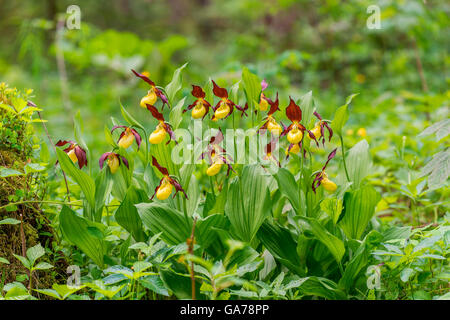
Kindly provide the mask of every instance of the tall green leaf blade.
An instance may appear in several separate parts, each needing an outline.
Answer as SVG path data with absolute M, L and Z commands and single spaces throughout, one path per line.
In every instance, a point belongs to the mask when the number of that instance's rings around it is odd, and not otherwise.
M 311 228 L 312 232 L 319 241 L 326 246 L 338 263 L 342 260 L 342 258 L 345 253 L 345 247 L 343 241 L 338 238 L 332 234 L 323 226 L 315 219 L 305 217 L 301 219 L 305 219 Z
M 289 230 L 276 224 L 264 222 L 258 232 L 258 238 L 272 255 L 276 259 L 292 271 L 299 275 L 304 275 L 305 271 L 301 263 L 300 258 L 297 252 L 297 244 Z
M 248 103 L 251 111 L 255 110 L 255 105 L 258 101 L 259 102 L 261 90 L 261 82 L 257 75 L 254 74 L 250 72 L 248 68 L 244 67 L 242 73 L 242 77 L 243 85 L 247 100 Z
M 107 172 L 108 168 L 105 167 L 98 175 L 95 181 L 95 221 L 99 222 L 101 221 L 102 213 L 106 200 L 112 190 L 113 185 L 113 181 L 110 176 Z
M 375 208 L 380 199 L 379 193 L 371 186 L 367 185 L 351 192 L 347 192 L 344 196 L 344 210 L 342 214 L 343 216 L 339 224 L 347 236 L 352 239 L 360 239 L 375 211 Z
M 342 129 L 349 117 L 348 110 L 347 110 L 349 105 L 352 101 L 354 97 L 358 95 L 359 94 L 353 94 L 348 97 L 347 96 L 346 102 L 344 105 L 340 107 L 336 110 L 334 118 L 331 125 L 333 129 L 338 135 L 342 136 Z
M 202 248 L 207 249 L 211 244 L 213 242 L 217 239 L 218 235 L 216 230 L 220 229 L 225 230 L 229 224 L 225 216 L 221 214 L 213 214 L 197 222 L 195 231 L 196 237 L 198 241 Z
M 177 92 L 181 89 L 182 85 L 182 78 L 181 74 L 182 70 L 186 67 L 188 63 L 186 63 L 174 71 L 173 77 L 170 83 L 166 86 L 165 90 L 167 95 L 167 97 L 171 105 L 173 104 L 173 101 Z
M 118 224 L 127 230 L 133 237 L 137 242 L 141 241 L 145 241 L 145 235 L 143 231 L 143 227 L 141 219 L 136 209 L 135 204 L 141 203 L 148 198 L 140 192 L 132 185 L 128 190 L 126 195 L 120 206 L 118 208 L 115 213 L 115 218 Z
M 290 171 L 284 168 L 280 168 L 274 176 L 278 184 L 279 189 L 281 193 L 287 197 L 296 213 L 300 213 L 300 205 L 299 192 L 298 185 L 294 177 Z
M 58 160 L 62 169 L 79 185 L 86 199 L 89 203 L 92 208 L 95 208 L 95 184 L 92 178 L 87 174 L 75 166 L 71 160 L 65 152 L 58 148 L 56 148 Z
M 271 207 L 270 202 L 270 196 L 268 190 L 267 179 L 264 175 L 264 173 L 259 165 L 249 165 L 244 168 L 240 178 L 233 181 L 229 188 L 226 206 L 226 213 L 232 225 L 232 232 L 242 241 L 250 242 L 253 238 L 266 217 L 270 214 Z
M 162 232 L 161 237 L 165 242 L 171 245 L 176 245 L 184 242 L 190 237 L 192 226 L 192 220 L 187 221 L 181 212 L 161 203 L 154 202 L 152 203 L 141 203 L 136 205 L 139 214 L 144 225 L 154 234 Z
M 371 159 L 369 151 L 369 146 L 366 140 L 361 140 L 348 151 L 347 162 L 348 171 L 350 179 L 353 183 L 353 187 L 358 188 L 361 184 L 362 180 L 371 172 Z
M 60 227 L 64 238 L 79 248 L 100 267 L 103 268 L 104 263 L 103 261 L 103 257 L 106 252 L 106 243 L 101 239 L 93 235 L 88 228 L 95 228 L 103 231 L 104 226 L 100 224 L 92 222 L 84 218 L 77 216 L 75 212 L 68 207 L 64 205 L 59 217 L 60 221 Z
M 119 102 L 121 110 L 121 113 L 126 122 L 131 126 L 134 126 L 139 128 L 145 131 L 145 128 L 133 117 L 129 114 L 120 101 Z
M 313 118 L 314 107 L 312 95 L 312 91 L 309 91 L 309 92 L 302 96 L 300 100 L 300 107 L 302 111 L 302 122 L 308 129 L 310 124 L 310 123 Z

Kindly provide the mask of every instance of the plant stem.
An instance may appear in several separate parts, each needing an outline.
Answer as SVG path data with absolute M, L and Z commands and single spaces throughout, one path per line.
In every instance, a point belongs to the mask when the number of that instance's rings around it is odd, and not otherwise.
M 346 176 L 348 182 L 350 182 L 350 180 L 348 172 L 346 163 L 345 148 L 343 138 L 341 134 L 340 137 L 342 153 L 344 168 Z
M 23 200 L 25 201 L 13 202 L 3 206 L 0 206 L 0 210 L 12 205 L 17 205 L 29 203 L 41 203 L 56 204 L 72 206 L 72 205 L 75 206 L 81 207 L 84 205 L 75 203 L 61 201 L 41 200 Z M 119 204 L 115 204 L 117 205 L 105 205 L 105 207 L 117 207 L 121 205 Z
M 212 192 L 212 193 L 215 199 L 214 183 L 213 185 L 212 177 L 210 176 L 209 176 L 210 184 Z
M 196 222 L 197 218 L 194 218 L 191 234 L 190 239 L 189 237 L 188 250 L 189 254 L 192 255 L 194 254 L 193 247 L 194 249 L 195 234 L 195 230 Z M 190 275 L 191 279 L 191 286 L 192 290 L 191 292 L 192 296 L 192 300 L 196 300 L 195 283 L 194 263 L 191 259 Z

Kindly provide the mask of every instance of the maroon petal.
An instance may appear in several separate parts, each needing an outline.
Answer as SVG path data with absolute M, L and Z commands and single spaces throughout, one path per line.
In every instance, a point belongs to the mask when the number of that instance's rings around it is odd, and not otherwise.
M 100 169 L 103 169 L 104 162 L 106 159 L 111 153 L 112 152 L 107 152 L 103 154 L 102 155 L 99 160 L 99 165 Z
M 152 114 L 152 116 L 156 119 L 160 121 L 164 121 L 164 117 L 163 114 L 158 111 L 154 106 L 147 104 L 146 103 L 147 108 Z
M 313 114 L 320 120 L 322 120 L 322 118 L 319 113 L 315 111 Z
M 154 200 L 153 199 L 162 183 L 163 179 L 161 179 L 158 185 L 155 189 L 154 193 L 150 199 L 150 200 Z
M 78 160 L 78 164 L 80 169 L 84 166 L 88 164 L 87 163 L 86 153 L 81 147 L 77 146 L 74 149 L 74 151 Z
M 175 179 L 171 178 L 170 179 L 170 183 L 175 187 L 176 191 L 174 194 L 173 198 L 175 197 L 178 192 L 183 192 L 185 196 L 186 199 L 188 199 L 188 197 L 185 191 L 182 187 Z
M 112 132 L 119 128 L 127 128 L 127 126 L 121 125 L 117 125 L 113 126 L 113 128 L 111 129 L 111 133 L 114 133 Z
M 138 77 L 140 78 L 149 84 L 149 85 L 154 86 L 155 86 L 155 83 L 146 76 L 137 72 L 136 71 L 132 69 L 131 71 Z
M 162 91 L 156 88 L 155 87 L 155 92 L 158 97 L 160 97 L 163 103 L 162 108 L 163 109 L 165 105 L 166 103 L 170 109 L 170 107 L 169 102 L 167 98 Z
M 128 161 L 124 156 L 120 156 L 117 154 L 115 155 L 119 157 L 119 159 L 121 159 L 125 166 L 129 169 L 129 165 Z
M 192 85 L 193 88 L 191 93 L 194 97 L 199 98 L 205 98 L 206 94 L 205 93 L 201 87 L 196 85 Z
M 161 166 L 160 166 L 158 162 L 154 156 L 152 156 L 152 165 L 156 167 L 163 175 L 169 175 L 168 170 L 165 168 Z
M 330 142 L 333 135 L 333 131 L 330 126 L 329 126 L 327 122 L 324 122 L 324 124 L 327 129 L 329 133 L 329 140 Z
M 59 147 L 68 144 L 72 145 L 76 143 L 73 141 L 59 140 L 55 145 Z
M 139 150 L 142 140 L 142 138 L 138 132 L 136 130 L 132 129 L 131 130 L 132 132 L 135 137 L 137 145 L 138 145 L 138 150 Z
M 323 168 L 322 169 L 323 172 L 326 168 L 330 160 L 334 158 L 337 152 L 337 148 L 335 148 L 328 156 L 328 158 Z
M 213 84 L 213 91 L 214 95 L 215 95 L 220 98 L 228 98 L 228 93 L 226 89 L 220 87 L 216 84 L 214 80 L 211 80 Z

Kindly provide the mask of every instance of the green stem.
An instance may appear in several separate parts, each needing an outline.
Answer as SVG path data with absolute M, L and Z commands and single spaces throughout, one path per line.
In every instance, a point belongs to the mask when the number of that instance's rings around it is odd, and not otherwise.
M 210 176 L 209 176 L 210 184 L 212 192 L 212 193 L 215 199 L 214 183 L 213 185 L 212 177 Z
M 340 137 L 342 153 L 344 168 L 346 176 L 348 182 L 350 182 L 350 180 L 348 172 L 346 163 L 345 148 L 343 138 L 341 134 Z
M 3 206 L 0 206 L 0 210 L 12 205 L 17 205 L 29 203 L 40 203 L 57 204 L 61 205 L 76 206 L 80 207 L 84 206 L 81 204 L 70 202 L 58 201 L 44 200 L 25 200 L 23 201 L 13 202 Z M 118 204 L 116 205 L 105 205 L 105 207 L 116 207 L 120 205 Z

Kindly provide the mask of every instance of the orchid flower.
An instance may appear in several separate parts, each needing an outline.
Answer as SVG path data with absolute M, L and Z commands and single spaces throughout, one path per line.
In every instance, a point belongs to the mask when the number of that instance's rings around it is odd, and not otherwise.
M 122 132 L 117 142 L 118 146 L 123 148 L 125 149 L 129 147 L 135 140 L 136 142 L 139 150 L 141 143 L 142 139 L 138 132 L 134 129 L 133 128 L 121 125 L 117 125 L 112 128 L 111 133 L 115 131 L 116 129 L 121 128 L 126 128 Z
M 159 97 L 163 103 L 162 108 L 163 109 L 166 103 L 170 108 L 170 106 L 167 98 L 161 90 L 156 87 L 156 84 L 145 75 L 139 73 L 132 69 L 131 71 L 135 74 L 134 75 L 140 78 L 149 84 L 151 88 L 150 89 L 147 93 L 147 95 L 142 98 L 140 102 L 140 106 L 144 108 L 146 108 L 148 104 L 149 105 L 153 106 L 157 101 Z
M 160 165 L 159 164 L 155 157 L 152 157 L 152 165 L 156 167 L 163 175 L 163 177 L 156 188 L 154 193 L 150 199 L 152 200 L 156 194 L 157 199 L 164 200 L 168 198 L 171 194 L 173 190 L 173 187 L 175 187 L 176 191 L 173 197 L 174 198 L 179 191 L 183 192 L 187 200 L 188 199 L 187 195 L 185 191 L 178 182 L 176 177 L 170 176 L 168 170 Z
M 63 150 L 69 157 L 72 161 L 74 163 L 78 163 L 80 170 L 83 166 L 87 166 L 87 162 L 86 151 L 82 148 L 75 142 L 73 141 L 59 140 L 56 144 L 56 146 L 60 147 L 69 144 L 69 145 L 70 146 Z

